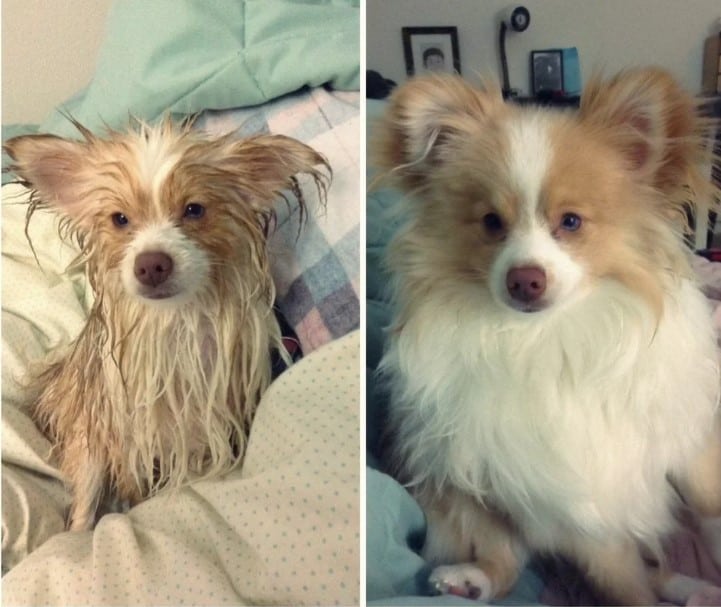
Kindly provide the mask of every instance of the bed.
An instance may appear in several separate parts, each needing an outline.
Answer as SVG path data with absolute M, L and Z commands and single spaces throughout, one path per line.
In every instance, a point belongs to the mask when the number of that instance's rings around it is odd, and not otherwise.
M 376 382 L 375 369 L 383 353 L 384 329 L 390 325 L 391 309 L 386 288 L 388 278 L 383 265 L 384 249 L 401 222 L 394 208 L 401 194 L 393 189 L 384 188 L 382 182 L 369 189 L 366 204 L 366 320 L 367 342 L 366 359 L 367 393 L 366 412 L 367 441 L 366 530 L 366 592 L 369 605 L 472 605 L 478 602 L 453 596 L 432 596 L 427 580 L 432 567 L 420 557 L 425 535 L 425 522 L 423 512 L 407 490 L 382 471 L 382 436 L 387 397 Z M 599 605 L 599 600 L 568 563 L 552 560 L 531 562 L 522 573 L 516 585 L 508 596 L 494 604 L 507 605 Z M 721 584 L 721 570 L 714 565 L 696 533 L 691 528 L 684 528 L 665 545 L 671 569 L 684 574 L 703 578 L 716 585 Z M 696 256 L 694 267 L 714 310 L 714 320 L 721 336 L 721 265 Z M 372 138 L 376 127 L 373 122 L 383 113 L 386 101 L 367 100 L 367 137 Z M 367 179 L 369 184 L 376 183 L 377 174 L 369 160 Z
M 29 400 L 20 385 L 30 363 L 80 332 L 93 296 L 81 271 L 65 271 L 76 252 L 58 239 L 55 217 L 38 213 L 30 225 L 34 254 L 24 233 L 27 192 L 16 183 L 3 185 L 2 222 L 2 337 L 3 341 L 2 478 L 2 533 L 3 601 L 8 604 L 357 604 L 359 600 L 360 486 L 359 455 L 359 292 L 359 10 L 357 2 L 312 3 L 277 0 L 234 2 L 159 1 L 152 3 L 128 1 L 113 6 L 93 81 L 63 108 L 92 131 L 125 126 L 130 114 L 151 122 L 167 112 L 179 117 L 198 114 L 194 127 L 215 133 L 277 133 L 295 137 L 326 155 L 334 172 L 325 210 L 316 198 L 308 201 L 312 211 L 299 238 L 296 207 L 278 203 L 278 224 L 270 243 L 278 309 L 296 334 L 304 356 L 273 383 L 259 405 L 243 465 L 222 479 L 197 483 L 172 494 L 161 494 L 123 513 L 104 515 L 93 532 L 67 533 L 62 531 L 69 497 L 48 453 L 50 446 L 27 415 Z M 36 131 L 73 136 L 73 126 L 58 112 L 40 126 L 3 126 L 3 137 Z

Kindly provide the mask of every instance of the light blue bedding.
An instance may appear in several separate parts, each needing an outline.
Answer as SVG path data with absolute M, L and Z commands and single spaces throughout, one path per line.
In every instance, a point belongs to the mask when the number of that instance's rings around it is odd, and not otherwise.
M 12 136 L 37 132 L 47 132 L 69 137 L 79 137 L 78 132 L 68 119 L 68 114 L 92 131 L 99 132 L 107 126 L 122 129 L 132 116 L 151 122 L 167 111 L 181 116 L 208 110 L 255 106 L 305 87 L 329 86 L 338 90 L 360 90 L 360 17 L 359 0 L 140 0 L 123 0 L 114 3 L 108 17 L 105 36 L 91 83 L 51 112 L 41 125 L 3 125 L 3 142 Z M 9 158 L 3 153 L 3 167 L 7 166 Z M 12 178 L 3 173 L 3 184 Z
M 129 114 L 151 121 L 167 111 L 178 114 L 189 114 L 208 109 L 223 109 L 256 105 L 306 86 L 328 85 L 340 90 L 359 90 L 360 26 L 358 0 L 152 0 L 123 0 L 114 3 L 109 15 L 105 39 L 100 51 L 94 77 L 86 89 L 64 104 L 61 109 L 93 131 L 104 126 L 119 127 L 127 124 Z M 55 111 L 41 124 L 40 131 L 75 137 L 78 133 L 60 112 Z

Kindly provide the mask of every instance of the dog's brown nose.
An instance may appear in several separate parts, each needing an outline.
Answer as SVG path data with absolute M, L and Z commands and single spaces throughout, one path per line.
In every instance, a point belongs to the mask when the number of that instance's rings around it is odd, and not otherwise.
M 508 291 L 513 299 L 525 303 L 536 302 L 544 293 L 546 289 L 546 276 L 545 272 L 542 268 L 534 266 L 524 266 L 510 269 L 507 274 L 506 281 Z
M 138 281 L 144 285 L 154 287 L 166 281 L 172 272 L 173 266 L 172 258 L 166 254 L 161 252 L 145 252 L 138 255 L 135 260 L 134 267 L 134 272 Z

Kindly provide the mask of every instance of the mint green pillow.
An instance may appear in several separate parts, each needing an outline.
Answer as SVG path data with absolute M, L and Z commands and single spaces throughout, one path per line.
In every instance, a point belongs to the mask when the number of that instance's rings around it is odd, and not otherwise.
M 67 113 L 92 130 L 107 126 L 122 127 L 131 115 L 150 121 L 165 113 L 187 114 L 205 110 L 256 105 L 306 86 L 329 85 L 340 90 L 358 90 L 360 79 L 360 25 L 358 0 L 119 0 L 112 6 L 108 19 L 105 42 L 101 48 L 94 76 L 89 86 L 52 113 L 39 130 L 73 137 L 78 133 L 61 112 Z

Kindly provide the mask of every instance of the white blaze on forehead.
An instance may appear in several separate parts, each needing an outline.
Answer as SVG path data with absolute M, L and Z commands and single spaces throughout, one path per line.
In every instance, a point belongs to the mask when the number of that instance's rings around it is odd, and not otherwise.
M 509 297 L 506 284 L 507 273 L 513 268 L 530 266 L 542 268 L 546 274 L 547 286 L 544 297 L 551 304 L 569 299 L 573 293 L 579 292 L 585 273 L 582 264 L 570 254 L 552 234 L 546 218 L 539 211 L 549 169 L 553 159 L 553 138 L 550 131 L 551 122 L 548 115 L 541 112 L 520 113 L 507 123 L 505 132 L 508 154 L 506 161 L 508 186 L 518 201 L 519 221 L 513 225 L 492 266 L 490 279 L 491 291 L 500 302 L 508 301 Z
M 152 203 L 157 206 L 161 204 L 160 195 L 162 187 L 169 175 L 180 159 L 182 154 L 177 148 L 176 144 L 177 140 L 173 137 L 164 136 L 160 128 L 148 128 L 142 130 L 139 136 L 137 150 L 140 179 L 151 196 Z
M 509 185 L 513 192 L 518 195 L 521 215 L 526 221 L 532 220 L 537 210 L 543 186 L 548 170 L 552 153 L 551 137 L 549 133 L 547 117 L 540 113 L 520 113 L 507 123 Z

